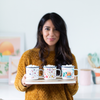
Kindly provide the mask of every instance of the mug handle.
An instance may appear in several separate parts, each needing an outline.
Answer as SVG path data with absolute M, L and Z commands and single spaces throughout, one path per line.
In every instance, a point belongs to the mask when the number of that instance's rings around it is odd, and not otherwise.
M 60 77 L 61 75 L 61 70 L 60 69 L 56 69 L 57 72 L 57 70 L 60 71 L 60 75 L 59 75 L 55 77 Z
M 41 78 L 45 78 L 43 77 L 44 75 L 44 74 L 38 77 Z M 41 69 L 38 70 L 43 72 L 43 70 Z
M 74 75 L 75 77 L 79 75 Z M 78 69 L 73 69 L 76 70 L 78 71 Z

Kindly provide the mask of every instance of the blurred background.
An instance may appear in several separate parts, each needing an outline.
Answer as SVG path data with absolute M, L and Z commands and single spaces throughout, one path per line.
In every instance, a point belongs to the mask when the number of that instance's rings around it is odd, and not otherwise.
M 96 54 L 100 55 L 100 45 L 99 47 L 100 39 L 100 0 L 0 0 L 0 36 L 4 34 L 11 35 L 20 34 L 24 34 L 23 37 L 24 38 L 23 49 L 22 53 L 27 50 L 30 49 L 31 49 L 35 46 L 37 37 L 36 38 L 37 28 L 38 23 L 43 15 L 49 12 L 55 12 L 59 14 L 65 21 L 67 25 L 67 33 L 70 47 L 72 52 L 75 56 L 78 64 L 78 68 L 80 69 L 85 68 L 91 68 L 90 64 L 88 62 L 87 58 L 89 53 L 98 53 Z

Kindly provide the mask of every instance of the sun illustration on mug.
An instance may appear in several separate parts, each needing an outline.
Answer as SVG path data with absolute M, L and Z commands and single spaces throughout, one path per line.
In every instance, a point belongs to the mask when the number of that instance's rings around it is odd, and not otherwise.
M 71 72 L 63 72 L 63 77 L 71 77 Z
M 67 76 L 71 76 L 71 72 L 67 72 Z

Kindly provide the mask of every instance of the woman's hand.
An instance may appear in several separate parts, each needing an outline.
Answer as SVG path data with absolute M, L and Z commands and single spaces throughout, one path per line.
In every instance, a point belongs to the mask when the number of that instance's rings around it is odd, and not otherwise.
M 22 79 L 22 85 L 26 87 L 29 87 L 33 84 L 25 84 L 26 76 L 26 75 L 25 73 Z
M 74 78 L 76 82 L 78 82 L 78 77 L 76 75 Z M 72 83 L 72 84 L 69 85 L 73 86 L 77 83 Z

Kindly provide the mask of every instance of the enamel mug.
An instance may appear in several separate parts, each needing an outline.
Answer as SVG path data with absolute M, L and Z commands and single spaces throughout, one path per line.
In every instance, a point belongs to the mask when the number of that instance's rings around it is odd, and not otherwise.
M 73 77 L 78 75 L 74 75 L 74 70 L 77 70 L 78 72 L 78 69 L 74 69 L 75 66 L 71 65 L 63 65 L 61 66 L 62 72 L 62 79 L 73 79 L 75 78 Z
M 41 69 L 39 69 L 39 66 L 33 65 L 30 65 L 26 66 L 26 79 L 38 79 L 42 77 L 44 75 L 40 76 L 39 75 L 39 71 L 44 71 Z
M 80 77 L 79 81 L 80 79 L 80 84 L 83 85 L 90 85 L 91 83 L 91 69 L 80 69 Z
M 56 69 L 56 66 L 52 65 L 45 65 L 47 66 L 43 66 L 44 72 L 44 79 L 56 79 L 56 77 L 60 77 L 60 75 L 58 76 L 56 76 L 56 72 L 57 70 L 60 71 L 61 74 L 61 72 L 60 69 Z

